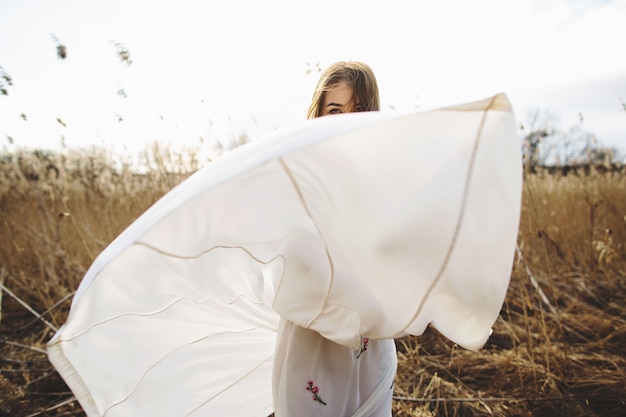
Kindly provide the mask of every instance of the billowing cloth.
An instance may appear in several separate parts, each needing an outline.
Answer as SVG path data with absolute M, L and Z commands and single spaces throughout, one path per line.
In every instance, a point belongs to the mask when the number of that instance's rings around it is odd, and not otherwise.
M 49 357 L 89 416 L 266 416 L 273 411 L 271 377 L 279 319 L 310 331 L 357 352 L 365 339 L 374 340 L 421 334 L 429 324 L 455 343 L 474 350 L 485 344 L 507 291 L 517 233 L 521 198 L 521 149 L 510 104 L 503 94 L 476 103 L 402 116 L 377 113 L 355 113 L 310 120 L 244 146 L 206 166 L 168 193 L 119 236 L 93 261 L 76 294 L 66 323 L 48 344 Z

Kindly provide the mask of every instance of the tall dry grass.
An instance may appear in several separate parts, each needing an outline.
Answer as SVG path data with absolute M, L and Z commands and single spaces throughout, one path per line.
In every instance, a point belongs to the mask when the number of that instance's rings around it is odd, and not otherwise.
M 626 416 L 626 313 L 624 309 L 626 258 L 626 171 L 602 172 L 592 169 L 588 174 L 573 172 L 566 176 L 541 172 L 525 176 L 522 213 L 518 242 L 519 246 L 505 303 L 490 340 L 481 352 L 464 351 L 432 331 L 419 338 L 409 338 L 400 342 L 400 368 L 395 392 L 403 397 L 422 398 L 418 401 L 398 400 L 395 405 L 396 416 L 434 415 L 469 416 L 487 415 L 506 416 Z
M 626 171 L 600 172 L 593 170 L 584 176 L 571 172 L 566 176 L 541 172 L 526 175 L 518 251 L 505 304 L 487 346 L 477 353 L 463 350 L 430 329 L 422 336 L 398 339 L 399 367 L 395 385 L 394 416 L 626 416 L 626 353 L 625 273 L 626 249 Z M 64 155 L 51 165 L 48 156 L 21 155 L 30 161 L 4 155 L 0 175 L 0 280 L 3 286 L 0 350 L 0 416 L 79 416 L 84 414 L 45 356 L 45 343 L 65 320 L 71 295 L 94 257 L 120 232 L 157 199 L 202 164 L 192 155 L 178 155 L 166 149 L 153 149 L 147 154 L 144 174 L 137 174 L 128 164 L 103 151 Z

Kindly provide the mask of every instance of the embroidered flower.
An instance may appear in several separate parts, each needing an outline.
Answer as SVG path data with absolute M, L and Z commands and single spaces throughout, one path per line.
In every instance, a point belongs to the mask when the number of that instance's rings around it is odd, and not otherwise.
M 357 356 L 357 359 L 368 349 L 368 345 L 369 339 L 367 338 L 363 338 L 362 341 L 362 346 Z
M 319 387 L 315 385 L 313 380 L 308 380 L 306 389 L 312 393 L 312 399 L 324 405 L 327 405 L 321 398 L 319 395 Z

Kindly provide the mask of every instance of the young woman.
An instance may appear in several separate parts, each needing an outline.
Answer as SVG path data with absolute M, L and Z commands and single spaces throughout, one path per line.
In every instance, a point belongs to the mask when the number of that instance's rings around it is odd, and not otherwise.
M 396 117 L 382 115 L 336 116 L 310 122 L 243 147 L 205 167 L 159 200 L 110 244 L 91 265 L 77 291 L 66 323 L 48 344 L 48 356 L 90 417 L 117 416 L 267 416 L 274 410 L 277 417 L 389 417 L 397 362 L 393 338 L 422 334 L 429 325 L 463 348 L 478 349 L 486 342 L 506 295 L 517 237 L 522 187 L 521 155 L 514 116 L 506 96 L 501 94 L 481 101 L 420 114 Z M 325 71 L 315 92 L 309 118 L 344 112 L 378 110 L 379 102 L 375 78 L 366 64 L 337 63 Z
M 322 73 L 313 95 L 312 101 L 307 114 L 307 119 L 333 114 L 367 111 L 379 111 L 380 105 L 379 92 L 375 76 L 370 67 L 366 63 L 352 61 L 347 63 L 342 61 L 331 65 Z
M 324 417 L 362 416 L 367 417 L 391 417 L 393 384 L 397 363 L 394 340 L 370 340 L 363 338 L 360 348 L 356 350 L 333 342 L 315 332 L 282 319 L 278 332 L 273 375 L 273 388 L 275 417 L 309 416 Z M 336 62 L 323 72 L 315 90 L 308 114 L 308 119 L 342 113 L 379 110 L 379 93 L 375 77 L 369 66 L 360 62 Z

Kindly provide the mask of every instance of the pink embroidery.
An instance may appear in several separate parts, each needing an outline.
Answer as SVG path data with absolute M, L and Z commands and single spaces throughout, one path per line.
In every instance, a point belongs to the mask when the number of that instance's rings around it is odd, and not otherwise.
M 305 388 L 313 394 L 312 397 L 313 400 L 318 402 L 324 405 L 327 405 L 321 398 L 319 395 L 319 387 L 315 385 L 313 380 L 309 380 L 307 383 L 308 386 Z
M 368 345 L 369 339 L 367 338 L 363 338 L 362 341 L 362 346 L 357 356 L 357 359 L 368 349 Z

